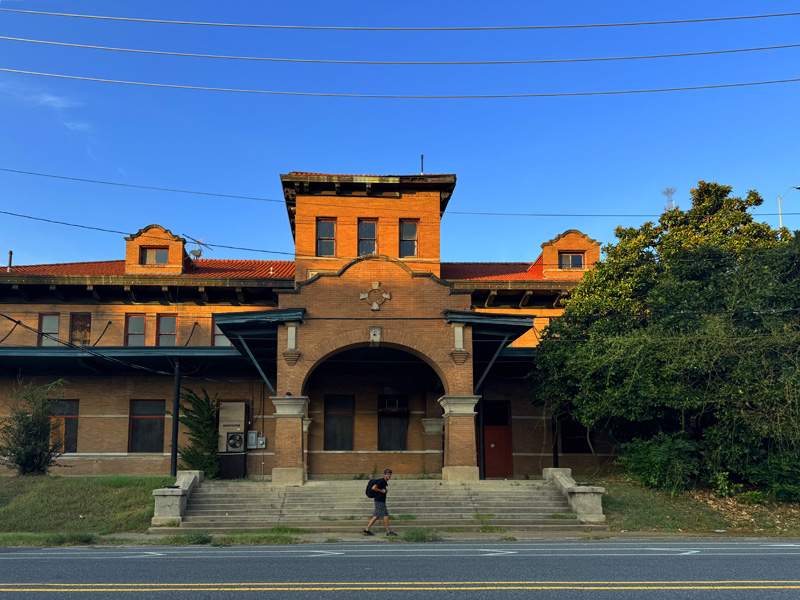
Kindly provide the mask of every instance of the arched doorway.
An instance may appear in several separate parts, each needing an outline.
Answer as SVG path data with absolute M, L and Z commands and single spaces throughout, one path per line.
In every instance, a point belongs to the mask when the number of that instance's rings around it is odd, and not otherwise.
M 398 348 L 361 346 L 344 350 L 329 357 L 317 366 L 306 382 L 304 393 L 309 399 L 308 414 L 311 419 L 306 447 L 309 479 L 348 479 L 365 477 L 389 467 L 402 477 L 436 476 L 442 472 L 442 433 L 424 419 L 442 419 L 442 409 L 437 401 L 445 393 L 442 381 L 430 365 L 415 355 Z

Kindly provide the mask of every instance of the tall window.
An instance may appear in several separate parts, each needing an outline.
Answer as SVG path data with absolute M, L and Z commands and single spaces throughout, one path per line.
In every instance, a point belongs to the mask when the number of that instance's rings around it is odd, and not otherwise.
M 375 254 L 377 251 L 377 221 L 373 220 L 359 220 L 358 225 L 358 255 L 361 256 Z
M 231 346 L 232 344 L 224 334 L 217 324 L 214 321 L 213 325 L 212 344 L 214 346 Z
M 58 346 L 58 342 L 57 339 L 59 331 L 59 314 L 39 314 L 39 331 L 41 332 L 38 339 L 38 346 Z M 48 334 L 53 337 L 47 337 L 43 334 Z
M 391 451 L 405 451 L 407 447 L 407 435 L 409 419 L 409 406 L 407 396 L 381 396 L 378 400 L 378 450 Z
M 411 257 L 416 257 L 418 252 L 417 247 L 418 223 L 417 221 L 406 221 L 400 220 L 400 258 Z
M 84 346 L 90 345 L 91 321 L 91 313 L 72 313 L 70 316 L 70 342 L 75 345 Z
M 62 451 L 65 453 L 77 453 L 78 425 L 78 412 L 79 400 L 53 400 L 51 403 L 51 409 L 50 413 L 51 421 L 51 442 L 62 442 Z
M 140 249 L 140 264 L 146 265 L 153 264 L 168 264 L 168 248 L 150 248 L 144 247 Z
M 174 315 L 158 315 L 157 320 L 157 346 L 176 346 L 176 325 L 177 317 Z
M 569 252 L 561 252 L 559 255 L 559 268 L 564 269 L 579 269 L 583 268 L 583 260 L 584 256 L 583 253 Z
M 131 400 L 129 432 L 129 452 L 156 453 L 162 453 L 164 448 L 165 400 Z
M 336 221 L 333 219 L 317 219 L 317 256 L 335 256 L 335 237 Z
M 324 398 L 324 450 L 353 450 L 354 416 L 355 412 L 354 408 L 355 400 L 354 396 L 336 395 L 329 395 Z
M 145 346 L 145 315 L 126 315 L 125 346 Z

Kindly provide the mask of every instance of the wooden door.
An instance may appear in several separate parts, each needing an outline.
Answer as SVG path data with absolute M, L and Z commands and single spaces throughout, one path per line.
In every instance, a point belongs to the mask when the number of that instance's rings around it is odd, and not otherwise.
M 484 477 L 489 478 L 508 478 L 513 476 L 513 468 L 510 421 L 510 403 L 506 401 L 483 401 L 481 408 L 483 412 L 484 458 Z

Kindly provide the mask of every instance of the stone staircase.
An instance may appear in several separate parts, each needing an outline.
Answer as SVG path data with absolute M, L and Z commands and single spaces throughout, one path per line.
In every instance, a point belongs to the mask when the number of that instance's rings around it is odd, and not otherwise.
M 206 481 L 189 496 L 185 515 L 178 529 L 171 527 L 151 527 L 150 533 L 169 533 L 197 531 L 219 533 L 235 530 L 255 530 L 281 526 L 312 529 L 316 532 L 358 532 L 364 527 L 372 512 L 373 501 L 365 496 L 366 480 L 349 481 L 311 481 L 300 487 L 289 487 L 263 482 L 240 482 Z M 406 528 L 419 527 L 473 531 L 481 527 L 494 526 L 511 531 L 600 529 L 595 525 L 581 524 L 572 514 L 565 498 L 551 482 L 535 480 L 517 481 L 492 480 L 463 482 L 393 479 L 390 484 L 387 505 L 391 514 L 390 523 L 393 530 L 401 532 Z M 382 531 L 382 523 L 376 523 L 377 531 Z

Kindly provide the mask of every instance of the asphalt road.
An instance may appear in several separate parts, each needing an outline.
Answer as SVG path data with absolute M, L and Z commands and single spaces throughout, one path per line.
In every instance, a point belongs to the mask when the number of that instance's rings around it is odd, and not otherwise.
M 274 597 L 301 600 L 377 596 L 399 598 L 522 598 L 551 597 L 560 599 L 617 598 L 723 598 L 727 599 L 800 598 L 800 541 L 770 539 L 748 540 L 688 540 L 676 541 L 616 540 L 507 543 L 489 542 L 415 544 L 311 544 L 291 546 L 243 547 L 5 548 L 0 549 L 0 598 L 68 598 L 95 600 L 110 598 L 171 598 L 190 599 Z

